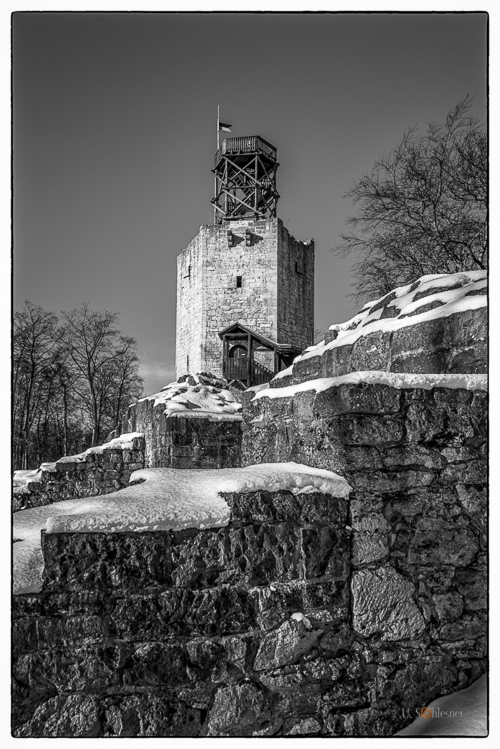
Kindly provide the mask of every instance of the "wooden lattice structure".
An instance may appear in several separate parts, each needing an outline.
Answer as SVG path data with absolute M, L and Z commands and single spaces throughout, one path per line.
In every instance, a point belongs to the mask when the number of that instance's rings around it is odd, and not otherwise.
M 279 165 L 277 159 L 277 149 L 260 136 L 226 138 L 216 153 L 214 166 L 215 182 L 215 196 L 212 200 L 215 211 L 215 221 L 219 224 L 226 220 L 275 218 L 279 196 L 276 187 L 276 174 Z

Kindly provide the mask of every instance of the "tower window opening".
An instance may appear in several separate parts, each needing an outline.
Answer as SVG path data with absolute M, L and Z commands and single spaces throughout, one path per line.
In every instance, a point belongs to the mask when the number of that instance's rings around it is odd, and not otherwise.
M 186 361 L 187 371 L 189 374 L 189 355 L 186 356 Z
M 242 276 L 236 276 L 236 286 L 237 288 L 241 288 L 242 286 Z
M 299 274 L 302 274 L 302 270 L 299 266 L 299 265 L 298 261 L 295 261 L 295 272 Z
M 186 278 L 190 279 L 191 275 L 191 265 L 188 266 L 188 271 L 186 276 L 183 277 Z

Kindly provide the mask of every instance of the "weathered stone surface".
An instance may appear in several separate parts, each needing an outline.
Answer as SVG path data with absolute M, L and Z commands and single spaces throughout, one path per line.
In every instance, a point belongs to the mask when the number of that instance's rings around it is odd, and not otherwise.
M 377 632 L 381 634 L 383 640 L 397 640 L 416 637 L 423 632 L 425 625 L 421 612 L 413 601 L 414 586 L 391 567 L 381 567 L 375 570 L 361 570 L 353 574 L 352 583 L 353 605 L 353 627 L 357 632 L 366 637 Z
M 320 684 L 306 683 L 298 685 L 288 686 L 276 690 L 276 711 L 277 715 L 285 719 L 290 718 L 290 716 L 313 716 L 318 715 L 318 705 L 322 690 Z
M 450 621 L 458 618 L 461 614 L 463 610 L 463 601 L 461 596 L 455 591 L 451 591 L 445 594 L 437 594 L 433 596 L 433 601 L 438 618 L 442 622 Z
M 272 492 L 260 491 L 242 494 L 225 493 L 221 495 L 230 506 L 232 524 L 240 521 L 244 523 L 285 522 L 293 522 L 302 525 L 322 525 L 327 522 L 336 525 L 345 522 L 347 511 L 347 500 L 341 499 L 318 493 L 295 495 L 288 491 Z
M 190 681 L 188 669 L 188 655 L 185 647 L 177 643 L 170 644 L 154 642 L 137 645 L 124 662 L 122 668 L 122 679 L 124 685 L 133 685 L 177 687 Z
M 487 584 L 486 569 L 481 569 L 477 570 L 471 569 L 458 569 L 455 574 L 455 583 L 459 592 L 463 597 L 464 607 L 466 611 L 473 611 L 487 608 Z
M 250 736 L 266 727 L 272 717 L 271 706 L 265 692 L 253 684 L 243 684 L 220 688 L 216 694 L 213 706 L 209 713 L 207 736 Z
M 479 550 L 479 541 L 477 535 L 473 533 L 466 524 L 460 525 L 446 522 L 439 518 L 420 518 L 417 524 L 416 530 L 410 542 L 407 561 L 411 564 L 451 564 L 459 566 L 465 566 L 471 562 Z
M 354 638 L 354 634 L 350 628 L 345 625 L 341 625 L 340 628 L 331 630 L 325 633 L 321 638 L 319 642 L 319 647 L 329 655 L 335 656 L 348 651 Z
M 199 736 L 201 728 L 200 711 L 189 707 L 169 692 L 162 692 L 155 694 L 144 693 L 127 695 L 118 694 L 105 697 L 102 701 L 102 705 L 104 714 L 102 735 L 106 737 L 182 737 Z
M 357 533 L 353 536 L 352 549 L 352 561 L 353 565 L 358 566 L 364 565 L 379 560 L 383 559 L 387 556 L 389 551 L 388 542 L 388 536 L 385 532 L 380 534 L 374 533 Z
M 312 403 L 312 414 L 321 418 L 327 418 L 347 413 L 376 414 L 395 414 L 400 412 L 401 390 L 383 385 L 378 385 L 344 384 L 319 392 Z M 294 397 L 294 414 L 295 412 L 295 402 L 299 394 Z
M 341 716 L 342 735 L 350 737 L 360 737 L 369 736 L 371 737 L 392 735 L 410 721 L 404 719 L 401 708 L 397 707 L 389 707 L 382 710 L 370 707 L 354 711 Z M 334 734 L 341 732 L 337 730 Z
M 297 736 L 316 734 L 320 732 L 321 726 L 319 722 L 314 718 L 305 718 L 299 722 L 294 725 L 289 731 L 287 731 L 286 735 L 299 735 Z
M 77 695 L 59 696 L 48 700 L 37 708 L 32 718 L 21 726 L 14 730 L 14 735 L 19 738 L 34 737 L 32 736 L 54 738 L 58 737 L 83 738 L 97 737 L 100 731 L 98 703 L 96 696 Z
M 276 630 L 266 635 L 261 642 L 254 663 L 254 670 L 259 671 L 274 669 L 292 663 L 309 650 L 318 640 L 319 632 L 313 631 L 309 620 L 297 620 L 291 617 Z
M 81 588 L 121 588 L 142 589 L 153 583 L 168 585 L 171 581 L 170 542 L 170 532 L 151 532 L 149 533 L 122 533 L 118 534 L 102 533 L 42 533 L 42 548 L 44 555 L 44 581 L 47 586 L 62 588 L 66 586 Z

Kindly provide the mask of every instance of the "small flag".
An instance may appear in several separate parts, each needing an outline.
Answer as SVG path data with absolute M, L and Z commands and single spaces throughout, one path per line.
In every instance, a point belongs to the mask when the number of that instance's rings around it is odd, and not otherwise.
M 223 131 L 232 132 L 230 128 L 232 127 L 230 124 L 219 122 L 219 131 Z

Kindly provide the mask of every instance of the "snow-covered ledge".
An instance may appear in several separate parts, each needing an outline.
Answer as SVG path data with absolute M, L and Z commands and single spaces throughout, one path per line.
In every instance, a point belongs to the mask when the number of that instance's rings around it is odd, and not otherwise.
M 427 390 L 437 388 L 445 388 L 475 390 L 488 390 L 488 376 L 484 374 L 430 374 L 408 373 L 396 373 L 377 370 L 365 370 L 328 378 L 319 378 L 283 387 L 265 388 L 259 389 L 253 398 L 254 401 L 264 397 L 273 398 L 280 398 L 291 397 L 300 392 L 314 391 L 320 393 L 330 388 L 348 384 L 357 384 L 386 385 L 390 387 L 401 389 L 413 389 L 418 388 Z
M 39 586 L 41 582 L 40 534 L 43 529 L 47 534 L 62 533 L 115 533 L 214 528 L 226 526 L 230 520 L 230 507 L 220 494 L 227 493 L 245 494 L 262 490 L 269 492 L 290 491 L 296 494 L 322 493 L 339 498 L 347 498 L 351 489 L 347 481 L 334 472 L 289 462 L 248 466 L 244 468 L 211 470 L 182 470 L 163 468 L 137 470 L 130 476 L 130 485 L 117 492 L 101 496 L 70 500 L 31 509 L 14 515 L 14 587 L 16 592 Z

